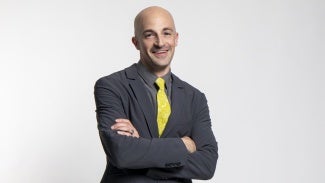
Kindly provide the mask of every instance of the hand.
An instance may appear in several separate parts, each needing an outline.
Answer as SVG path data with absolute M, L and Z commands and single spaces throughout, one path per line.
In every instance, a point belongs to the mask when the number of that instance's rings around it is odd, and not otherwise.
M 185 136 L 181 138 L 187 149 L 189 153 L 194 153 L 196 151 L 196 147 L 195 143 L 190 137 L 186 136 Z
M 134 127 L 132 123 L 127 119 L 116 119 L 115 121 L 116 123 L 110 127 L 112 128 L 110 129 L 117 131 L 117 133 L 121 135 L 130 136 L 138 138 L 140 137 L 138 132 Z

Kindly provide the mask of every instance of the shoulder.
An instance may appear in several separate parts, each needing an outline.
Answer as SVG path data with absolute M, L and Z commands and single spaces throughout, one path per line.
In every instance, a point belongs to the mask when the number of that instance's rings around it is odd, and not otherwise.
M 202 104 L 207 104 L 207 100 L 205 94 L 200 91 L 199 89 L 184 81 L 177 77 L 176 75 L 172 74 L 173 82 L 173 86 L 174 84 L 177 86 L 175 86 L 179 92 L 183 93 L 183 95 L 187 100 L 187 101 L 191 102 L 192 105 L 191 106 L 195 108 L 199 107 Z
M 193 114 L 197 114 L 199 112 L 203 109 L 207 109 L 208 107 L 208 102 L 206 97 L 204 93 L 199 90 L 199 89 L 184 81 L 178 78 L 177 76 L 173 75 L 173 85 L 174 83 L 178 86 L 175 86 L 181 90 L 177 89 L 179 92 L 183 93 L 184 98 L 186 102 L 189 102 L 189 105 L 192 109 L 194 111 Z
M 132 65 L 122 70 L 118 71 L 106 76 L 104 76 L 98 79 L 95 83 L 95 88 L 96 86 L 107 85 L 120 85 L 127 84 L 127 79 L 137 78 L 137 73 L 135 64 Z
M 202 95 L 203 93 L 197 88 L 185 81 L 184 81 L 174 74 L 172 74 L 173 84 L 177 85 L 175 86 L 181 88 L 182 88 L 187 92 L 192 93 L 196 95 Z

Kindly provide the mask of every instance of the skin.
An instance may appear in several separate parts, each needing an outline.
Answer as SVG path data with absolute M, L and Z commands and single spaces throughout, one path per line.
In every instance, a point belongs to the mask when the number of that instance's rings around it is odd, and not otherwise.
M 153 73 L 158 77 L 161 77 L 168 73 L 170 69 L 170 65 L 177 45 L 178 39 L 178 34 L 175 27 L 174 21 L 170 13 L 164 9 L 159 7 L 150 7 L 141 11 L 136 17 L 134 22 L 135 34 L 132 40 L 135 47 L 139 50 L 140 54 L 140 61 Z
M 134 137 L 138 138 L 140 137 L 138 132 L 133 126 L 131 122 L 127 119 L 116 119 L 115 122 L 115 124 L 111 126 L 112 131 L 113 130 L 117 130 L 117 133 L 121 135 L 131 136 Z
M 170 65 L 177 45 L 178 39 L 178 33 L 177 33 L 172 15 L 166 10 L 160 7 L 155 6 L 149 7 L 141 11 L 136 17 L 134 21 L 134 37 L 132 37 L 132 42 L 140 54 L 140 60 L 146 68 L 158 77 L 162 77 L 170 71 Z M 116 119 L 115 124 L 111 126 L 111 130 L 116 130 L 118 134 L 137 138 L 141 137 L 136 129 L 128 119 Z M 196 151 L 196 146 L 194 141 L 189 137 L 186 136 L 181 138 L 189 153 L 192 153 Z

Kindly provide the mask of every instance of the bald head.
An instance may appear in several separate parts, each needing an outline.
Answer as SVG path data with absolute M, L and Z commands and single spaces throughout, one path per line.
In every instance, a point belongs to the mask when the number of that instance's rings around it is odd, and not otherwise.
M 132 42 L 139 51 L 140 55 L 140 60 L 150 72 L 154 73 L 158 77 L 162 77 L 170 71 L 170 64 L 172 60 L 178 40 L 178 34 L 175 29 L 174 21 L 172 15 L 166 10 L 160 7 L 155 6 L 149 7 L 141 11 L 136 17 L 134 21 L 134 32 L 136 34 L 132 38 Z
M 176 31 L 176 30 L 173 18 L 171 14 L 166 9 L 156 6 L 152 6 L 147 8 L 146 8 L 139 12 L 135 18 L 134 23 L 134 31 L 135 37 L 138 37 L 148 25 L 154 23 L 154 21 L 159 21 L 162 19 L 166 20 L 165 24 Z

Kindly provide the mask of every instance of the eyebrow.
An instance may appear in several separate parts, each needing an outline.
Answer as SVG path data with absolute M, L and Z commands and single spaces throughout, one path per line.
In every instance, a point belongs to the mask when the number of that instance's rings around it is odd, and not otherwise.
M 173 31 L 176 31 L 172 28 L 166 27 L 168 28 L 164 28 L 163 31 L 168 30 L 175 32 Z
M 163 31 L 167 31 L 165 30 L 170 31 L 174 32 L 175 30 L 173 28 L 167 27 L 163 29 Z M 155 32 L 155 31 L 151 29 L 146 29 L 148 30 L 144 30 L 143 33 L 143 34 L 149 32 Z

